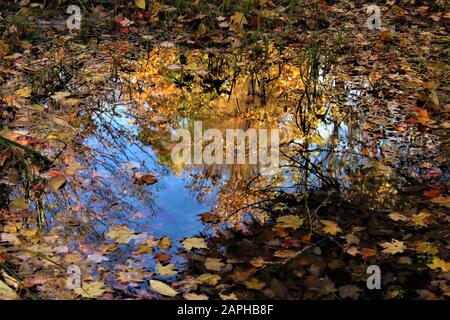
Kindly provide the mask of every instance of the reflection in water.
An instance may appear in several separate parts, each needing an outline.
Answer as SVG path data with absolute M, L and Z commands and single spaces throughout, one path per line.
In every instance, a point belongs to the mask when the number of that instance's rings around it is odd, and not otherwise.
M 387 165 L 375 160 L 379 151 L 378 142 L 369 137 L 363 127 L 365 114 L 355 113 L 354 106 L 364 105 L 369 98 L 365 92 L 367 86 L 362 78 L 351 81 L 323 73 L 330 69 L 326 61 L 317 62 L 311 54 L 307 55 L 300 48 L 280 49 L 271 46 L 251 52 L 228 53 L 213 49 L 184 51 L 178 48 L 154 48 L 143 60 L 136 63 L 134 73 L 120 75 L 115 91 L 98 103 L 98 107 L 82 116 L 94 122 L 85 129 L 90 133 L 73 154 L 79 164 L 71 175 L 70 188 L 52 201 L 51 210 L 55 225 L 65 226 L 67 232 L 76 242 L 82 234 L 94 243 L 93 234 L 98 236 L 115 225 L 126 225 L 132 230 L 150 237 L 168 236 L 176 241 L 205 231 L 197 215 L 207 211 L 228 225 L 240 227 L 247 217 L 264 222 L 274 212 L 285 210 L 298 211 L 298 203 L 308 196 L 311 189 L 325 189 L 328 193 L 366 201 L 372 207 L 393 205 L 397 187 L 391 168 Z M 202 133 L 209 129 L 216 129 L 223 134 L 228 129 L 280 129 L 280 166 L 273 175 L 262 175 L 257 164 L 181 164 L 172 162 L 171 154 L 176 142 L 171 138 L 176 129 L 184 128 L 193 133 L 194 121 L 202 121 Z M 155 173 L 159 182 L 153 185 L 134 184 L 137 173 Z M 129 247 L 121 247 L 116 256 L 123 265 L 132 254 Z M 154 261 L 149 258 L 139 262 L 148 269 L 154 268 Z M 310 229 L 314 223 L 314 215 L 309 215 Z

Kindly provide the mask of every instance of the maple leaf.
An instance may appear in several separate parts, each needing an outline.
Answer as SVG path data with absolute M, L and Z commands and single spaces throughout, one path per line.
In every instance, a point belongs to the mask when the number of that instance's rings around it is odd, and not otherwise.
M 438 204 L 444 206 L 448 208 L 450 208 L 450 197 L 444 197 L 440 196 L 442 197 L 438 197 L 431 200 L 432 203 Z
M 193 249 L 206 249 L 208 248 L 203 238 L 195 237 L 191 237 L 193 238 L 188 238 L 183 241 L 182 244 L 185 249 L 189 251 Z
M 303 224 L 304 220 L 295 215 L 288 215 L 284 216 L 277 218 L 277 222 L 276 227 L 283 228 L 291 228 L 295 230 L 297 229 Z
M 151 289 L 160 294 L 166 296 L 174 297 L 175 296 L 179 293 L 178 292 L 168 285 L 163 282 L 156 280 L 151 280 L 149 281 Z
M 123 243 L 127 244 L 135 235 L 132 230 L 130 230 L 127 226 L 123 225 L 113 225 L 105 235 L 105 237 L 112 239 L 113 239 L 118 243 Z
M 221 279 L 220 275 L 212 274 L 203 274 L 198 277 L 197 276 L 197 281 L 202 284 L 203 283 L 205 283 L 214 286 L 218 284 L 218 283 Z
M 404 243 L 395 239 L 392 239 L 392 242 L 386 242 L 380 243 L 380 246 L 384 248 L 382 251 L 382 252 L 394 255 L 394 254 L 398 253 L 402 253 L 404 250 Z
M 79 295 L 86 298 L 94 298 L 102 295 L 108 290 L 104 288 L 104 282 L 100 281 L 95 281 L 93 282 L 87 283 L 83 283 L 83 284 L 82 288 L 77 288 L 73 291 Z
M 247 24 L 249 24 L 248 23 L 243 13 L 239 12 L 235 12 L 235 13 L 232 17 L 231 15 L 230 21 L 232 25 L 230 27 L 233 31 L 239 33 L 243 31 L 243 26 Z
M 165 266 L 164 266 L 160 263 L 158 263 L 156 267 L 157 272 L 161 275 L 164 276 L 171 276 L 177 274 L 177 271 L 173 270 L 173 269 L 175 266 L 176 265 L 172 263 Z
M 416 245 L 416 252 L 422 254 L 428 254 L 435 255 L 438 251 L 438 249 L 430 243 L 428 242 L 417 242 Z
M 432 262 L 431 264 L 427 264 L 427 266 L 434 270 L 439 268 L 440 270 L 441 268 L 442 272 L 449 272 L 450 270 L 450 262 L 447 262 L 437 257 L 434 257 Z
M 433 216 L 429 213 L 425 211 L 423 211 L 418 214 L 416 214 L 411 217 L 411 221 L 416 225 L 418 226 L 425 227 L 430 223 L 430 217 Z
M 329 220 L 321 220 L 321 223 L 326 226 L 321 229 L 326 233 L 334 236 L 335 235 L 340 232 L 342 232 L 342 229 L 338 226 L 336 222 Z

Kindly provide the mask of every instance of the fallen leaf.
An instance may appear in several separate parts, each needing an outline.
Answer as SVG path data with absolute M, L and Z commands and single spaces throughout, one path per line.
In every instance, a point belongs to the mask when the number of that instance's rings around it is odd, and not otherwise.
M 416 214 L 411 217 L 411 221 L 416 225 L 418 226 L 425 227 L 431 222 L 430 219 L 432 216 L 431 214 L 425 211 L 423 211 L 418 214 Z
M 157 273 L 163 276 L 171 276 L 177 274 L 177 271 L 173 270 L 173 269 L 175 266 L 175 264 L 169 264 L 165 266 L 164 266 L 160 263 L 158 263 L 156 267 L 156 269 Z
M 12 201 L 9 206 L 12 209 L 21 210 L 25 210 L 29 208 L 28 200 L 23 198 L 19 198 Z
M 168 285 L 160 281 L 156 280 L 151 280 L 149 281 L 151 289 L 160 294 L 166 296 L 174 297 L 175 296 L 179 293 Z
M 206 269 L 214 271 L 219 271 L 226 265 L 220 260 L 222 259 L 214 258 L 207 258 L 204 264 L 205 264 Z
M 54 178 L 50 179 L 49 184 L 53 192 L 61 189 L 65 186 L 67 182 L 66 178 L 62 175 L 58 175 L 60 176 L 52 177 Z
M 220 275 L 212 274 L 203 274 L 198 277 L 197 276 L 197 281 L 202 284 L 206 284 L 205 283 L 213 286 L 217 285 L 221 278 Z
M 16 90 L 16 94 L 21 97 L 26 98 L 27 98 L 31 97 L 32 89 L 27 87 L 25 88 L 24 88 Z
M 104 287 L 104 282 L 100 281 L 96 281 L 88 283 L 83 283 L 82 288 L 77 288 L 73 291 L 77 294 L 85 298 L 93 298 L 98 297 L 102 295 L 107 291 Z
M 416 248 L 416 252 L 422 254 L 429 254 L 434 255 L 438 253 L 438 249 L 430 243 L 428 242 L 418 242 L 415 244 Z
M 127 226 L 123 225 L 113 225 L 105 235 L 105 237 L 112 239 L 113 239 L 118 243 L 123 243 L 127 244 L 135 235 L 132 230 L 130 230 Z
M 393 212 L 388 215 L 388 216 L 391 220 L 396 221 L 407 221 L 408 219 L 407 217 L 397 212 Z
M 244 284 L 248 289 L 252 289 L 259 290 L 263 289 L 265 286 L 265 282 L 262 281 L 254 277 L 249 280 L 245 281 Z
M 386 242 L 380 243 L 380 246 L 384 248 L 382 251 L 382 252 L 394 255 L 394 254 L 398 253 L 402 253 L 404 250 L 404 243 L 395 239 L 392 239 L 392 242 Z
M 434 270 L 439 269 L 441 269 L 443 273 L 444 272 L 449 272 L 450 270 L 450 262 L 447 262 L 437 257 L 434 257 L 432 262 L 431 264 L 427 264 L 427 266 Z
M 168 237 L 164 237 L 159 240 L 159 242 L 158 247 L 162 250 L 169 250 L 171 246 L 171 241 Z
M 185 249 L 189 251 L 193 249 L 206 249 L 208 248 L 204 239 L 203 238 L 195 237 L 191 237 L 193 238 L 188 238 L 183 241 L 182 244 Z
M 336 222 L 329 220 L 321 220 L 320 222 L 324 225 L 326 226 L 321 229 L 326 233 L 334 236 L 335 235 L 340 232 L 342 232 L 342 229 L 338 226 Z
M 1 280 L 0 281 L 0 300 L 19 300 L 20 298 L 16 292 L 5 283 Z
M 187 300 L 192 300 L 196 301 L 203 300 L 209 300 L 208 296 L 207 296 L 203 294 L 189 293 L 187 293 L 183 295 L 183 298 Z
M 158 182 L 158 180 L 154 174 L 148 173 L 134 173 L 133 175 L 134 179 L 134 183 L 140 185 L 150 185 L 154 184 Z
M 291 228 L 295 230 L 297 229 L 303 224 L 304 220 L 295 215 L 285 215 L 287 216 L 278 217 L 276 227 L 281 228 Z

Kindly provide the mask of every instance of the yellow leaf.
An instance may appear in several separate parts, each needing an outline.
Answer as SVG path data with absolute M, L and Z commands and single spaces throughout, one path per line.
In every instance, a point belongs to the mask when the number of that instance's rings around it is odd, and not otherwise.
M 144 0 L 135 0 L 135 5 L 139 8 L 145 10 L 146 6 L 146 1 Z
M 380 243 L 380 246 L 384 248 L 382 251 L 382 252 L 394 255 L 394 254 L 398 253 L 402 253 L 404 250 L 404 243 L 395 239 L 392 239 L 392 242 L 386 242 Z
M 184 299 L 189 300 L 207 300 L 209 299 L 208 296 L 207 296 L 203 294 L 189 293 L 187 293 L 183 295 Z
M 82 288 L 77 288 L 73 291 L 83 297 L 88 298 L 94 298 L 102 295 L 107 291 L 104 287 L 104 282 L 99 281 L 96 281 L 88 283 L 83 283 Z
M 428 242 L 417 242 L 416 245 L 416 252 L 422 254 L 429 254 L 433 255 L 437 254 L 438 250 L 437 248 L 430 243 Z
M 450 262 L 447 262 L 435 256 L 431 264 L 428 264 L 426 265 L 432 269 L 436 269 L 440 268 L 442 271 L 443 272 L 449 272 L 450 270 Z
M 165 266 L 161 265 L 163 264 L 158 263 L 156 267 L 156 269 L 157 273 L 163 276 L 171 276 L 177 274 L 177 271 L 173 270 L 173 269 L 175 266 L 175 264 L 169 264 Z
M 191 237 L 193 238 L 188 238 L 183 241 L 182 244 L 185 249 L 189 251 L 189 250 L 196 249 L 206 249 L 208 248 L 203 238 L 195 237 Z
M 149 281 L 151 289 L 160 294 L 166 296 L 174 297 L 175 296 L 179 293 L 168 285 L 160 281 L 156 280 L 151 280 Z
M 10 203 L 10 208 L 12 209 L 21 210 L 25 210 L 29 208 L 28 200 L 23 198 L 20 198 L 16 199 Z
M 265 287 L 265 283 L 262 281 L 254 277 L 249 280 L 245 281 L 244 284 L 248 289 L 252 289 L 259 290 L 263 289 Z
M 158 246 L 161 250 L 169 250 L 171 246 L 171 241 L 168 237 L 164 237 L 160 239 Z
M 235 13 L 230 19 L 231 24 L 233 24 L 230 27 L 231 30 L 237 33 L 241 33 L 243 30 L 243 26 L 247 24 L 247 21 L 243 13 L 239 12 L 235 12 Z
M 115 242 L 120 243 L 128 243 L 135 235 L 127 226 L 123 225 L 115 225 L 114 227 L 113 225 L 105 235 L 105 237 L 116 240 L 115 241 Z
M 49 184 L 52 190 L 55 191 L 56 191 L 64 187 L 67 181 L 65 177 L 62 175 L 58 175 L 60 176 L 53 177 L 49 182 Z
M 1 280 L 0 281 L 0 300 L 19 300 L 20 298 L 16 292 L 5 283 Z
M 295 215 L 288 215 L 284 216 L 277 218 L 277 223 L 276 227 L 283 228 L 291 228 L 295 230 L 297 229 L 303 224 L 304 220 Z
M 334 236 L 335 235 L 340 232 L 342 232 L 342 229 L 338 226 L 336 222 L 329 220 L 321 220 L 321 223 L 326 226 L 321 229 L 326 233 Z
M 444 206 L 448 208 L 450 208 L 450 197 L 444 197 L 440 196 L 442 197 L 435 198 L 430 201 L 433 203 L 438 204 Z
M 207 284 L 214 286 L 221 280 L 221 277 L 219 275 L 213 274 L 203 274 L 198 277 L 197 276 L 197 281 L 202 284 L 206 283 Z
M 31 97 L 32 89 L 27 87 L 26 88 L 18 89 L 16 92 L 17 95 L 24 98 L 28 98 Z
M 430 223 L 430 217 L 433 216 L 429 213 L 425 211 L 423 211 L 418 214 L 413 215 L 411 218 L 412 221 L 415 225 L 425 227 Z

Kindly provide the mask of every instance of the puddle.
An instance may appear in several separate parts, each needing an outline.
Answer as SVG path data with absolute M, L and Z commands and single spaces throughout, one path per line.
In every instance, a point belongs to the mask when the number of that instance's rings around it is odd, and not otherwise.
M 254 220 L 264 222 L 269 218 L 267 211 L 284 210 L 272 201 L 277 194 L 300 194 L 326 186 L 339 189 L 343 196 L 356 201 L 366 201 L 371 208 L 389 208 L 395 204 L 398 186 L 392 168 L 374 159 L 382 159 L 393 146 L 410 138 L 407 133 L 400 137 L 373 140 L 364 129 L 368 117 L 360 109 L 371 100 L 367 92 L 370 88 L 364 78 L 340 79 L 335 75 L 311 67 L 296 50 L 271 48 L 264 54 L 245 52 L 238 55 L 214 50 L 185 50 L 174 48 L 155 48 L 139 60 L 132 63 L 135 71 L 117 72 L 117 78 L 108 83 L 109 93 L 94 106 L 79 114 L 80 129 L 76 144 L 66 151 L 68 184 L 65 189 L 47 197 L 47 217 L 49 229 L 64 235 L 63 252 L 77 256 L 68 260 L 81 265 L 83 272 L 96 275 L 100 273 L 108 286 L 139 295 L 139 289 L 147 286 L 146 278 L 174 281 L 186 267 L 186 260 L 179 255 L 182 240 L 191 237 L 209 235 L 224 227 L 245 228 L 243 221 Z M 202 123 L 201 134 L 210 128 L 224 134 L 228 129 L 256 129 L 279 130 L 280 150 L 280 167 L 270 175 L 263 175 L 259 164 L 175 164 L 171 155 L 177 141 L 172 140 L 175 130 L 182 128 L 193 134 L 196 122 Z M 136 183 L 138 177 L 143 175 L 155 176 L 158 182 L 147 185 Z M 313 85 L 302 80 L 315 74 L 317 82 Z M 219 227 L 208 222 L 220 222 Z

